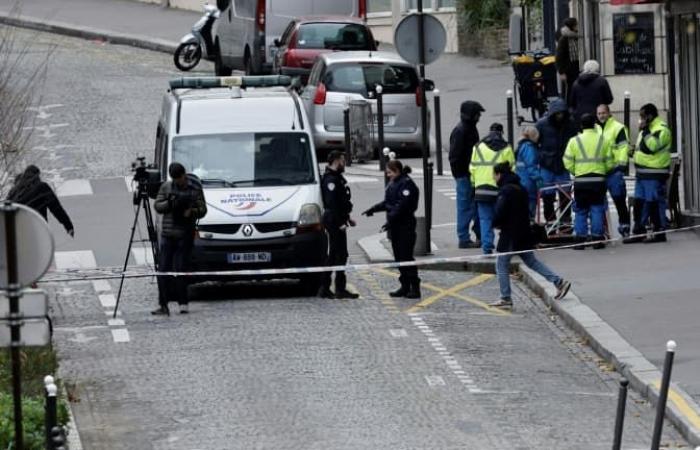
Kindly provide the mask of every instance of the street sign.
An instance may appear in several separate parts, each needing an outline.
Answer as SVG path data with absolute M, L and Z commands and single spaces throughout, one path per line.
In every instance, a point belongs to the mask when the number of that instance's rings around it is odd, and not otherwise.
M 18 209 L 15 215 L 18 284 L 22 287 L 28 287 L 41 278 L 49 268 L 53 260 L 54 248 L 54 242 L 46 220 L 34 210 L 24 205 L 14 204 Z M 6 212 L 0 209 L 0 289 L 8 289 L 8 276 L 6 230 Z
M 421 63 L 420 56 L 419 14 L 414 13 L 407 16 L 401 20 L 396 29 L 394 36 L 394 41 L 397 51 L 401 57 L 409 63 L 417 65 Z M 445 50 L 447 40 L 446 31 L 441 22 L 433 16 L 428 14 L 423 14 L 424 28 L 424 36 L 425 64 L 430 64 L 438 59 Z
M 44 318 L 34 318 L 30 319 L 18 319 L 21 323 L 21 337 L 18 344 L 23 347 L 28 346 L 44 346 L 50 344 L 50 331 L 48 319 Z M 11 327 L 0 324 L 0 348 L 5 347 L 10 347 L 12 343 L 11 334 Z
M 23 290 L 21 299 L 19 301 L 19 316 L 26 318 L 42 318 L 46 316 L 48 312 L 48 300 L 46 292 L 36 289 Z M 10 303 L 9 298 L 4 295 L 0 294 L 0 326 L 4 326 L 2 320 L 10 318 Z

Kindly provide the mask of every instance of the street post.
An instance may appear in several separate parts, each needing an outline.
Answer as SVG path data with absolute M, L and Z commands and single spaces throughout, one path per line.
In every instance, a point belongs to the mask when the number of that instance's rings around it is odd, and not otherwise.
M 425 68 L 426 63 L 425 46 L 425 26 L 423 8 L 423 0 L 417 0 L 418 28 L 420 89 L 421 107 L 421 127 L 422 145 L 423 167 L 424 206 L 426 218 L 432 214 L 432 209 L 431 198 L 427 193 L 429 188 L 428 169 L 428 160 L 430 156 L 428 129 L 428 109 L 426 91 Z M 431 238 L 431 232 L 430 227 L 426 223 L 425 232 L 425 237 L 428 248 L 430 248 Z
M 377 84 L 375 88 L 376 98 L 376 108 L 377 112 L 376 117 L 377 122 L 378 142 L 378 147 L 380 150 L 384 149 L 384 124 L 383 101 L 383 88 L 381 84 Z M 382 171 L 385 169 L 385 160 L 379 154 L 379 170 Z
M 508 141 L 512 148 L 514 144 L 514 128 L 513 111 L 514 107 L 513 102 L 513 91 L 509 89 L 506 92 L 506 99 L 507 121 L 507 131 Z
M 436 154 L 437 166 L 437 174 L 442 177 L 443 173 L 442 146 L 441 123 L 441 110 L 440 93 L 438 89 L 433 89 L 434 99 L 434 105 L 435 127 Z
M 346 156 L 346 164 L 351 167 L 352 164 L 351 141 L 350 120 L 350 116 L 349 105 L 343 111 L 344 135 L 344 144 Z
M 627 392 L 629 381 L 623 377 L 620 381 L 619 393 L 614 432 L 614 440 L 612 448 L 614 450 L 620 450 L 622 441 L 623 430 L 626 406 Z
M 667 349 L 665 358 L 661 383 L 659 393 L 656 416 L 652 438 L 652 443 L 651 450 L 659 450 L 662 432 L 666 406 L 674 357 L 676 348 L 676 342 L 672 340 L 667 342 Z
M 627 129 L 629 133 L 631 119 L 630 116 L 630 110 L 631 106 L 630 102 L 631 92 L 629 91 L 625 91 L 624 94 L 624 125 Z

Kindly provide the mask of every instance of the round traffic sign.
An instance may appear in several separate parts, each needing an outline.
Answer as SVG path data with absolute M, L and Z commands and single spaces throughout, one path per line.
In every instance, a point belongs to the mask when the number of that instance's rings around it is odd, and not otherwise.
M 401 20 L 396 29 L 394 36 L 394 42 L 396 49 L 400 56 L 408 62 L 414 64 L 420 64 L 419 43 L 419 25 L 420 15 L 415 13 L 407 16 Z M 446 30 L 440 21 L 433 16 L 428 14 L 423 14 L 424 28 L 424 34 L 425 64 L 429 64 L 437 60 L 445 50 L 447 39 Z
M 6 226 L 9 214 L 14 215 L 16 235 L 16 264 L 19 287 L 28 287 L 41 278 L 49 268 L 53 260 L 54 250 L 54 241 L 46 220 L 33 209 L 23 205 L 12 203 L 11 206 L 17 208 L 14 213 L 9 213 L 3 204 L 0 204 L 0 289 L 8 289 L 8 268 Z

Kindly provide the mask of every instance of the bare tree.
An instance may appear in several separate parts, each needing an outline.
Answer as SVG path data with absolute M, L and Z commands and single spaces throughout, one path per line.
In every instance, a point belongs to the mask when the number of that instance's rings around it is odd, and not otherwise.
M 0 28 L 0 198 L 4 198 L 13 184 L 15 176 L 24 164 L 35 116 L 30 112 L 30 108 L 40 97 L 52 50 L 39 59 L 30 58 L 31 39 L 20 40 L 17 28 L 6 26 Z M 18 17 L 20 10 L 19 3 L 15 3 L 11 14 Z

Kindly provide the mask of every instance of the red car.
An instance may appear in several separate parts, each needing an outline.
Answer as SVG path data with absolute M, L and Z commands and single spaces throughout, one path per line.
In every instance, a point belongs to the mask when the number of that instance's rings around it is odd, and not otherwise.
M 334 51 L 348 51 L 359 50 L 376 51 L 378 43 L 374 39 L 370 29 L 362 19 L 343 16 L 320 16 L 294 19 L 287 27 L 281 37 L 273 43 L 278 48 L 274 60 L 273 72 L 284 75 L 295 76 L 300 76 L 305 83 L 317 56 L 323 53 Z

